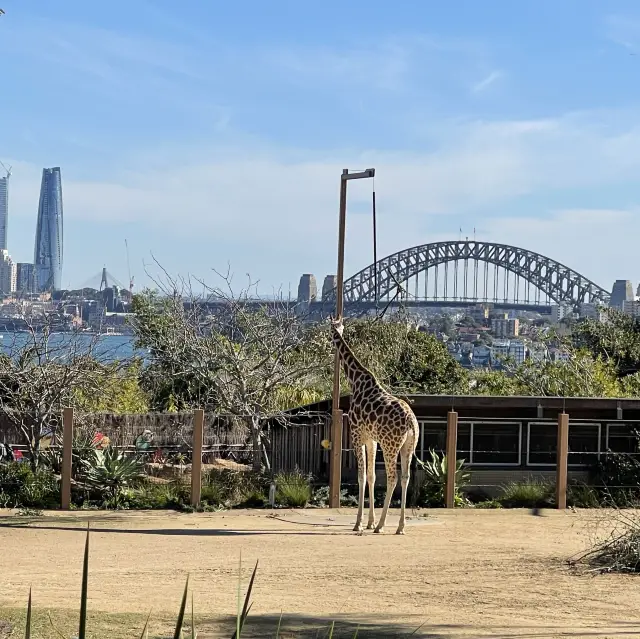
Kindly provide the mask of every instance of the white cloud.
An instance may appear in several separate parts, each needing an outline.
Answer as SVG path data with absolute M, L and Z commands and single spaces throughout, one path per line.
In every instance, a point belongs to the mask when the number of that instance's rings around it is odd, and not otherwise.
M 625 48 L 632 53 L 637 53 L 640 49 L 640 20 L 634 17 L 620 14 L 613 14 L 606 17 L 605 24 L 608 37 L 615 43 Z
M 493 70 L 478 82 L 473 84 L 471 88 L 471 92 L 476 94 L 480 93 L 484 91 L 504 76 L 503 72 L 499 70 Z
M 189 241 L 210 235 L 213 256 L 209 265 L 219 267 L 229 260 L 240 271 L 259 272 L 266 259 L 272 262 L 270 274 L 285 282 L 293 269 L 313 270 L 320 275 L 334 270 L 339 174 L 345 165 L 353 170 L 375 166 L 379 219 L 379 255 L 387 254 L 420 242 L 434 241 L 431 226 L 449 227 L 449 238 L 456 237 L 460 220 L 482 220 L 474 223 L 491 241 L 503 241 L 538 251 L 581 271 L 604 285 L 613 277 L 631 277 L 636 266 L 636 239 L 640 234 L 640 221 L 634 207 L 640 206 L 640 191 L 632 192 L 628 209 L 593 209 L 579 191 L 633 184 L 640 169 L 640 130 L 632 127 L 611 132 L 581 115 L 552 120 L 481 123 L 469 123 L 450 129 L 448 142 L 430 152 L 415 153 L 382 151 L 333 153 L 259 148 L 214 149 L 209 162 L 174 164 L 161 168 L 113 175 L 109 181 L 85 180 L 63 168 L 63 185 L 67 225 L 90 220 L 105 227 L 136 221 L 163 235 L 184 258 L 185 269 L 193 271 L 204 259 L 189 254 Z M 12 189 L 12 212 L 33 216 L 40 179 L 39 169 L 15 162 Z M 353 213 L 349 217 L 349 270 L 354 272 L 371 261 L 370 217 Z M 351 210 L 368 210 L 372 184 L 366 180 L 349 183 Z M 515 200 L 532 197 L 541 202 L 539 217 L 520 217 Z M 575 190 L 571 210 L 558 211 L 554 193 Z M 156 250 L 139 239 L 143 252 Z M 244 247 L 242 255 L 235 254 L 239 245 Z M 305 257 L 304 268 L 295 261 Z M 508 211 L 497 216 L 493 211 Z

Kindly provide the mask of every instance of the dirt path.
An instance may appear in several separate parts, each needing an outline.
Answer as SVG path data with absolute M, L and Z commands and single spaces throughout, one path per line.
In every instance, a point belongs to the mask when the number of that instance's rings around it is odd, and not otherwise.
M 304 511 L 295 521 L 311 516 L 335 518 L 330 527 L 291 522 L 292 514 L 282 513 L 285 521 L 271 518 L 263 511 L 235 511 L 231 513 L 191 515 L 172 513 L 54 514 L 16 528 L 17 516 L 0 511 L 0 607 L 23 606 L 29 587 L 33 582 L 35 603 L 41 607 L 77 609 L 84 538 L 83 526 L 91 518 L 90 609 L 122 613 L 177 610 L 187 574 L 191 574 L 196 609 L 212 617 L 235 613 L 239 556 L 242 552 L 245 582 L 257 558 L 260 562 L 251 615 L 277 618 L 282 610 L 292 619 L 349 619 L 357 622 L 406 624 L 414 628 L 423 623 L 424 636 L 576 637 L 640 636 L 640 576 L 574 576 L 562 564 L 562 560 L 587 546 L 587 521 L 594 514 L 549 512 L 543 517 L 532 517 L 526 510 L 481 511 L 467 510 L 429 512 L 433 525 L 408 525 L 406 537 L 394 536 L 394 520 L 386 535 L 354 535 L 332 511 Z M 355 520 L 354 512 L 341 510 Z

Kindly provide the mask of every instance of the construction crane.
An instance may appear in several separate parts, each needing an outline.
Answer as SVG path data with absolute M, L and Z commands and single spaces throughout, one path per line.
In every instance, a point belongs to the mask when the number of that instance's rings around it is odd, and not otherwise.
M 12 172 L 12 166 L 11 166 L 7 168 L 5 164 L 0 161 L 0 165 L 6 172 L 6 176 L 4 176 L 8 179 L 11 176 Z
M 127 263 L 129 282 L 129 291 L 132 296 L 133 294 L 134 282 L 134 278 L 131 274 L 130 261 L 128 242 L 125 237 L 125 245 L 126 251 Z

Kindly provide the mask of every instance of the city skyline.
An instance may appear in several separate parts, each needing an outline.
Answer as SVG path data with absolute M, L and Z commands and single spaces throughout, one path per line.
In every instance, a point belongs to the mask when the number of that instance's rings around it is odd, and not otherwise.
M 514 5 L 500 0 L 483 9 L 468 1 L 454 8 L 372 2 L 366 14 L 334 2 L 285 11 L 245 0 L 218 8 L 196 2 L 176 18 L 166 0 L 133 5 L 116 0 L 112 15 L 75 0 L 54 9 L 41 0 L 26 3 L 7 0 L 1 28 L 0 54 L 7 61 L 4 80 L 9 98 L 0 102 L 3 131 L 2 161 L 13 166 L 9 247 L 16 262 L 30 261 L 41 166 L 62 166 L 65 173 L 65 267 L 62 287 L 78 287 L 106 264 L 119 280 L 128 282 L 124 238 L 128 239 L 137 291 L 146 284 L 143 263 L 152 264 L 152 254 L 169 272 L 212 279 L 211 267 L 224 272 L 230 263 L 238 287 L 245 283 L 245 272 L 260 280 L 261 291 L 296 289 L 299 273 L 335 273 L 339 171 L 375 166 L 380 258 L 415 244 L 457 239 L 460 226 L 467 235 L 533 250 L 567 265 L 605 287 L 621 277 L 639 281 L 634 239 L 640 232 L 637 143 L 640 139 L 637 86 L 640 10 L 633 2 L 542 2 Z M 371 184 L 350 184 L 345 275 L 353 274 L 371 263 Z M 336 9 L 344 13 L 344 28 L 333 21 Z M 42 78 L 41 68 L 46 60 L 51 73 Z M 549 30 L 548 12 L 553 12 L 553 30 Z

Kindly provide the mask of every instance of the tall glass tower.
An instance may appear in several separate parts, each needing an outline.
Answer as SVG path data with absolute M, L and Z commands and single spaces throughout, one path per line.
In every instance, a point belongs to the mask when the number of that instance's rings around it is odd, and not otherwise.
M 10 172 L 4 177 L 0 177 L 0 250 L 7 249 L 7 230 L 8 222 L 9 204 L 8 200 L 9 196 L 9 182 Z
M 39 291 L 61 290 L 63 255 L 63 206 L 60 167 L 43 169 L 35 242 L 34 259 L 36 282 Z

